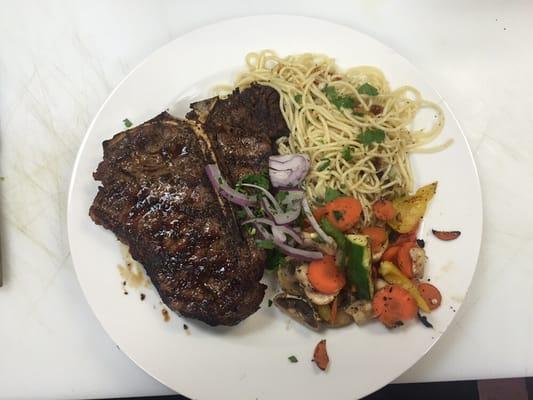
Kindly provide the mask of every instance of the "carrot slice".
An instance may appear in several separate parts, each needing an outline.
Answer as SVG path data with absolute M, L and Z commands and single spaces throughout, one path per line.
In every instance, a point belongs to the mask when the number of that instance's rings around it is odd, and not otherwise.
M 368 236 L 370 239 L 371 245 L 371 249 L 373 253 L 378 253 L 381 248 L 383 244 L 387 239 L 387 233 L 385 229 L 380 227 L 366 227 L 361 230 L 361 234 Z
M 403 244 L 402 244 L 398 252 L 397 259 L 398 267 L 404 275 L 405 275 L 409 278 L 414 278 L 412 263 L 412 259 L 410 253 L 411 248 L 417 247 L 416 242 L 408 242 Z
M 325 205 L 324 207 L 315 208 L 312 212 L 316 220 L 319 221 L 325 216 L 328 214 L 328 210 Z
M 402 321 L 413 319 L 417 314 L 418 307 L 415 301 L 408 291 L 398 285 L 388 285 L 375 293 L 372 303 L 373 311 L 377 315 L 378 319 L 388 327 L 393 328 L 402 325 Z
M 404 243 L 411 242 L 415 242 L 419 226 L 419 224 L 417 224 L 413 230 L 404 234 L 399 235 L 397 239 L 394 241 L 393 245 L 400 245 Z
M 329 357 L 327 353 L 326 343 L 326 339 L 322 339 L 316 346 L 314 351 L 313 360 L 319 368 L 323 371 L 328 367 L 329 363 Z
M 428 305 L 431 310 L 438 308 L 441 304 L 442 298 L 440 291 L 433 285 L 429 283 L 419 283 L 417 287 L 420 294 L 424 299 Z
M 397 256 L 400 249 L 400 246 L 393 246 L 386 249 L 381 259 L 383 261 L 389 261 L 395 264 L 396 266 L 397 262 Z
M 388 200 L 378 200 L 373 204 L 372 208 L 375 216 L 380 220 L 385 221 L 389 221 L 393 219 L 396 214 L 394 207 L 392 202 Z
M 362 205 L 355 197 L 338 197 L 325 206 L 328 212 L 326 216 L 330 223 L 336 228 L 344 232 L 353 227 L 359 220 L 362 210 Z
M 449 241 L 457 239 L 461 234 L 461 232 L 459 231 L 440 231 L 432 229 L 432 233 L 439 239 L 445 241 Z
M 341 272 L 335 264 L 335 260 L 333 256 L 327 255 L 322 259 L 313 261 L 309 264 L 308 273 L 308 279 L 312 286 L 318 291 L 325 294 L 334 294 L 344 287 L 346 283 L 345 275 Z

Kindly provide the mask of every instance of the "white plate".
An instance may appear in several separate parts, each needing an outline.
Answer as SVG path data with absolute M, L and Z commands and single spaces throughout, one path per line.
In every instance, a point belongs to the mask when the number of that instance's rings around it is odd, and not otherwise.
M 79 281 L 87 299 L 106 331 L 127 355 L 150 374 L 177 392 L 196 399 L 266 399 L 297 398 L 322 400 L 333 396 L 337 399 L 352 399 L 366 395 L 392 381 L 424 355 L 448 327 L 465 296 L 475 269 L 481 237 L 482 219 L 480 186 L 470 150 L 458 124 L 445 103 L 409 62 L 388 47 L 352 29 L 315 19 L 284 16 L 259 16 L 226 21 L 194 31 L 175 40 L 152 54 L 115 89 L 99 111 L 89 129 L 79 151 L 71 182 L 68 211 L 68 228 L 71 251 Z M 446 125 L 440 141 L 453 137 L 454 145 L 441 153 L 412 156 L 417 184 L 439 181 L 438 193 L 431 205 L 422 230 L 430 260 L 428 269 L 430 278 L 443 292 L 443 305 L 429 317 L 435 328 L 430 330 L 417 323 L 409 323 L 405 328 L 389 331 L 377 323 L 361 328 L 355 326 L 316 334 L 290 321 L 277 310 L 266 306 L 267 295 L 260 310 L 234 328 L 210 328 L 198 322 L 188 321 L 190 335 L 184 331 L 181 318 L 173 314 L 170 322 L 163 322 L 159 298 L 153 288 L 141 289 L 148 297 L 141 303 L 138 291 L 130 290 L 128 297 L 123 294 L 117 264 L 123 264 L 119 246 L 112 233 L 94 224 L 88 217 L 88 211 L 98 187 L 91 175 L 102 157 L 101 143 L 123 129 L 122 120 L 127 117 L 135 124 L 139 124 L 178 102 L 174 110 L 186 111 L 188 102 L 209 96 L 209 88 L 215 83 L 230 82 L 236 71 L 244 68 L 244 57 L 247 52 L 266 48 L 276 49 L 280 55 L 305 52 L 321 52 L 335 57 L 341 66 L 372 65 L 381 67 L 393 88 L 408 83 L 420 89 L 424 97 L 434 100 L 445 109 Z M 326 338 L 331 364 L 327 373 L 320 372 L 311 361 L 314 346 L 321 338 Z M 440 242 L 430 234 L 430 228 L 462 230 L 461 238 L 453 242 Z M 294 354 L 300 361 L 294 365 L 286 358 Z

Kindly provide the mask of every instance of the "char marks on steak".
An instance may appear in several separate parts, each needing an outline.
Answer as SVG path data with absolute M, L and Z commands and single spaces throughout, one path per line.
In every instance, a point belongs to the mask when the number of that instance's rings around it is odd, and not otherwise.
M 235 220 L 233 207 L 213 190 L 205 173 L 205 165 L 216 161 L 230 182 L 234 183 L 248 173 L 259 173 L 267 168 L 268 158 L 272 151 L 273 139 L 288 132 L 279 109 L 279 96 L 275 90 L 264 86 L 253 86 L 241 93 L 236 92 L 226 100 L 211 99 L 193 105 L 193 112 L 188 114 L 189 121 L 177 119 L 165 112 L 137 127 L 120 133 L 103 143 L 104 157 L 93 176 L 101 183 L 89 213 L 94 222 L 114 232 L 121 241 L 129 246 L 132 256 L 142 264 L 165 304 L 171 309 L 185 316 L 201 320 L 211 325 L 234 325 L 255 312 L 263 298 L 265 287 L 260 281 L 264 268 L 265 252 L 256 248 L 253 238 L 243 232 Z

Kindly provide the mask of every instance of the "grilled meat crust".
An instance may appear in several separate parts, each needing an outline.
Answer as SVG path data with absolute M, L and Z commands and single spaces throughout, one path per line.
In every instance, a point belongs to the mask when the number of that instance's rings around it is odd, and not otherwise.
M 120 241 L 128 245 L 132 256 L 142 264 L 164 302 L 171 309 L 187 317 L 199 319 L 210 325 L 235 325 L 256 311 L 264 296 L 265 286 L 260 283 L 264 268 L 265 253 L 254 245 L 254 239 L 241 230 L 234 215 L 234 208 L 214 191 L 205 173 L 205 166 L 216 161 L 231 183 L 235 183 L 245 175 L 260 172 L 267 167 L 268 157 L 272 151 L 272 139 L 288 130 L 271 123 L 283 121 L 279 109 L 279 97 L 273 89 L 262 86 L 236 93 L 226 100 L 210 99 L 207 107 L 192 107 L 201 110 L 202 116 L 189 114 L 190 121 L 177 119 L 165 112 L 137 127 L 117 134 L 103 143 L 104 156 L 93 177 L 101 183 L 89 213 L 94 222 L 114 232 Z

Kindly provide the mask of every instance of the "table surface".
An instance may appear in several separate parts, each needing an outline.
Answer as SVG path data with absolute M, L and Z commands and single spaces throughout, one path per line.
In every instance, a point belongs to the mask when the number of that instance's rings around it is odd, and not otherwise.
M 81 292 L 72 265 L 66 235 L 67 188 L 76 152 L 90 121 L 111 90 L 137 64 L 157 48 L 189 30 L 223 19 L 246 15 L 280 13 L 319 17 L 350 26 L 374 37 L 399 52 L 419 67 L 450 105 L 464 129 L 478 165 L 484 200 L 484 233 L 479 265 L 469 294 L 452 327 L 424 358 L 399 378 L 398 382 L 529 376 L 533 370 L 533 262 L 533 216 L 520 206 L 533 203 L 533 114 L 532 77 L 533 1 L 435 1 L 431 2 L 375 0 L 317 1 L 296 1 L 244 2 L 236 0 L 193 2 L 165 1 L 96 1 L 3 1 L 0 16 L 0 165 L 1 236 L 5 286 L 0 289 L 0 398 L 75 398 L 168 394 L 172 392 L 142 371 L 110 340 L 92 313 Z

